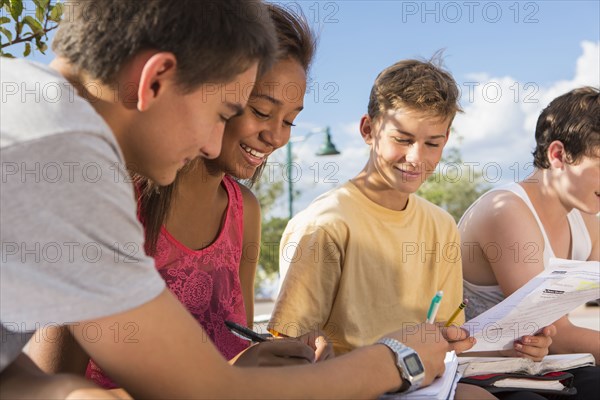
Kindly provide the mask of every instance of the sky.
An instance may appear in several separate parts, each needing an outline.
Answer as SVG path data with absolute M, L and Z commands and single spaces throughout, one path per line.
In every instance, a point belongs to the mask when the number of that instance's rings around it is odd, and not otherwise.
M 301 8 L 319 38 L 317 54 L 311 70 L 304 111 L 298 117 L 293 132 L 294 167 L 291 181 L 300 194 L 294 201 L 295 212 L 304 208 L 317 196 L 350 179 L 360 171 L 368 159 L 368 149 L 360 137 L 358 124 L 366 109 L 371 85 L 381 70 L 399 60 L 409 58 L 430 58 L 437 50 L 444 49 L 444 65 L 454 76 L 462 92 L 461 104 L 465 112 L 456 117 L 453 127 L 462 138 L 460 143 L 453 136 L 447 146 L 459 146 L 464 160 L 472 169 L 484 173 L 484 178 L 492 185 L 523 179 L 531 169 L 531 155 L 535 122 L 540 112 L 553 98 L 576 87 L 584 85 L 600 86 L 600 1 L 351 1 L 307 1 L 279 2 L 294 10 Z M 339 156 L 317 157 L 313 155 L 324 138 L 322 131 L 326 126 L 331 128 L 333 142 L 341 152 Z M 282 196 L 271 215 L 287 215 L 287 197 Z M 285 151 L 280 150 L 268 161 L 276 167 L 285 163 Z M 267 168 L 270 180 L 286 179 L 277 168 Z M 51 60 L 51 53 L 44 57 L 34 53 L 33 59 L 46 63 Z

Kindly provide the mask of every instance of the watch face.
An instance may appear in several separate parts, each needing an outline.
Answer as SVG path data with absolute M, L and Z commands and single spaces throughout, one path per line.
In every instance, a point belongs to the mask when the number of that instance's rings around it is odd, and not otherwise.
M 420 361 L 419 357 L 415 354 L 410 354 L 404 358 L 404 362 L 408 370 L 408 373 L 412 376 L 416 376 L 424 372 L 424 369 Z

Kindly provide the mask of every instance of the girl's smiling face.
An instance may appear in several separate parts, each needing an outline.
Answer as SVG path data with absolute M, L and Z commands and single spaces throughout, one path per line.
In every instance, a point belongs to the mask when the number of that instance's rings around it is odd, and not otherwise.
M 221 155 L 216 160 L 204 160 L 209 169 L 222 171 L 239 179 L 250 179 L 273 151 L 285 145 L 289 140 L 294 120 L 303 108 L 303 101 L 306 88 L 306 73 L 301 64 L 294 60 L 288 58 L 277 62 L 274 66 L 257 81 L 242 115 L 232 119 L 226 124 Z

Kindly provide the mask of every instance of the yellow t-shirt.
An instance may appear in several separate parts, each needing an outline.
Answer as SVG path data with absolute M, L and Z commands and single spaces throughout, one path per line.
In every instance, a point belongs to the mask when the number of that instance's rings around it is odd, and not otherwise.
M 316 327 L 325 332 L 332 341 L 336 354 L 342 354 L 356 348 L 373 343 L 386 334 L 411 324 L 424 322 L 432 298 L 439 289 L 445 292 L 435 321 L 446 321 L 462 301 L 462 274 L 459 237 L 455 221 L 446 211 L 415 195 L 411 195 L 404 211 L 391 210 L 374 203 L 359 191 L 350 181 L 340 187 L 320 196 L 305 210 L 296 215 L 289 223 L 282 237 L 280 252 L 280 270 L 283 283 L 268 328 L 294 338 Z M 454 322 L 461 325 L 465 319 L 462 313 Z

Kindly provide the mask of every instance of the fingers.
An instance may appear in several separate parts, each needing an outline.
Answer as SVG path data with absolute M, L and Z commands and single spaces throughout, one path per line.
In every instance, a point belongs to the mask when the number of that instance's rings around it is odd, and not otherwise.
M 423 360 L 426 373 L 423 383 L 423 386 L 426 386 L 432 383 L 434 379 L 443 376 L 445 369 L 445 362 L 438 360 L 437 362 L 433 360 Z
M 448 342 L 461 341 L 465 340 L 470 335 L 467 331 L 459 327 L 455 326 L 443 327 L 445 326 L 440 326 L 440 329 L 444 337 Z
M 545 327 L 544 327 L 541 332 L 536 335 L 537 336 L 542 335 L 548 337 L 552 337 L 556 335 L 557 333 L 557 329 L 555 325 L 549 325 Z
M 316 347 L 315 354 L 315 362 L 319 362 L 327 359 L 334 358 L 335 356 L 332 345 L 327 340 L 324 336 L 319 336 L 314 342 Z
M 548 353 L 548 348 L 540 348 L 529 346 L 523 345 L 519 343 L 515 343 L 514 348 L 517 357 L 527 358 L 536 361 L 541 361 Z
M 548 337 L 546 333 L 533 336 L 524 336 L 521 340 L 514 343 L 514 348 L 518 356 L 531 359 L 535 361 L 541 361 L 549 352 L 549 348 L 552 343 L 552 339 L 549 335 L 553 334 L 552 329 L 549 329 L 551 327 L 545 327 L 544 331 L 548 330 Z
M 470 349 L 475 345 L 476 341 L 476 339 L 472 337 L 471 337 L 466 338 L 466 339 L 458 341 L 449 342 L 449 348 L 450 350 L 454 350 L 457 354 L 461 354 L 461 353 Z
M 459 327 L 455 326 L 450 326 L 448 327 L 441 327 L 441 331 L 443 336 L 449 343 L 449 348 L 459 354 L 473 347 L 476 342 L 475 338 L 469 337 L 469 333 L 465 330 Z

